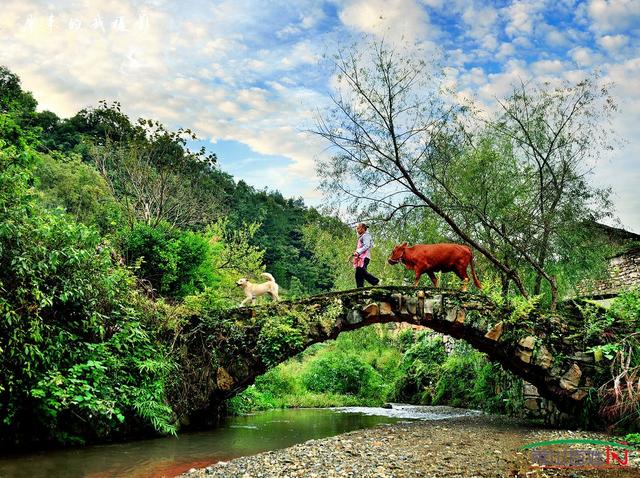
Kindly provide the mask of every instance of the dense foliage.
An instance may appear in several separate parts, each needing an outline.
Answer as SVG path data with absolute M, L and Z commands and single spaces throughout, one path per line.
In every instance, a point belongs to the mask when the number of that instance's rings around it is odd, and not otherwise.
M 28 146 L 19 152 L 0 141 L 0 291 L 0 349 L 3 359 L 0 366 L 0 406 L 2 439 L 16 443 L 37 439 L 69 442 L 81 439 L 103 439 L 134 424 L 124 422 L 127 417 L 147 421 L 157 429 L 167 432 L 173 431 L 171 410 L 164 401 L 164 385 L 172 365 L 163 346 L 155 337 L 159 330 L 158 325 L 149 323 L 138 308 L 133 276 L 124 268 L 114 267 L 108 250 L 99 247 L 101 239 L 96 230 L 79 223 L 59 209 L 47 209 L 39 203 L 37 194 L 30 188 L 29 162 L 33 153 Z
M 582 339 L 585 344 L 591 344 L 590 350 L 594 355 L 596 362 L 607 366 L 599 380 L 600 386 L 592 392 L 591 402 L 593 412 L 605 423 L 616 423 L 618 427 L 637 431 L 640 419 L 640 288 L 620 294 L 607 309 L 586 300 L 579 307 L 583 316 L 582 329 Z
M 521 380 L 488 361 L 484 355 L 471 349 L 463 343 L 457 343 L 451 353 L 447 353 L 442 337 L 431 332 L 377 325 L 342 334 L 334 341 L 313 346 L 299 356 L 269 371 L 244 392 L 230 401 L 230 411 L 237 413 L 280 407 L 340 406 L 363 405 L 380 406 L 387 402 L 398 402 L 428 405 L 449 405 L 482 409 L 493 412 L 521 414 L 523 401 Z

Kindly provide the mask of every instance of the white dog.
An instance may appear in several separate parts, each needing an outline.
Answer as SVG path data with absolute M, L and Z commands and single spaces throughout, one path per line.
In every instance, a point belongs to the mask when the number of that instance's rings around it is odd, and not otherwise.
M 268 273 L 262 273 L 263 276 L 267 277 L 268 281 L 260 284 L 251 283 L 248 279 L 244 278 L 237 281 L 236 285 L 243 288 L 246 297 L 240 304 L 240 306 L 245 306 L 250 300 L 253 306 L 255 303 L 256 297 L 269 293 L 274 301 L 279 301 L 278 291 L 279 287 L 272 275 Z

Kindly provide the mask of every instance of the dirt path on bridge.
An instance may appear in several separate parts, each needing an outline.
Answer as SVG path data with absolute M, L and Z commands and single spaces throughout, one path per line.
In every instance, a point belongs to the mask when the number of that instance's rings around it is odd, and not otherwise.
M 381 477 L 468 477 L 569 477 L 573 478 L 588 477 L 640 477 L 640 452 L 631 452 L 628 466 L 609 470 L 599 469 L 588 470 L 574 469 L 535 469 L 531 467 L 532 451 L 520 451 L 519 447 L 528 443 L 551 440 L 585 438 L 612 441 L 612 437 L 597 433 L 546 429 L 527 421 L 519 421 L 505 417 L 484 415 L 436 421 L 403 423 L 356 431 L 325 439 L 309 441 L 289 448 L 236 459 L 226 463 L 220 463 L 181 475 L 190 478 L 215 477 L 238 477 L 247 478 L 270 477 Z M 604 447 L 593 445 L 571 445 L 570 449 L 579 450 L 589 449 L 604 453 Z

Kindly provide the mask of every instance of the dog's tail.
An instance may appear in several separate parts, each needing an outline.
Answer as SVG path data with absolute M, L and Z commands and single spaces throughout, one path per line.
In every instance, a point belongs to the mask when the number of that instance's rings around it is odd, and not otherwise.
M 275 279 L 270 273 L 264 272 L 260 274 L 265 277 L 270 281 L 273 282 L 275 282 Z

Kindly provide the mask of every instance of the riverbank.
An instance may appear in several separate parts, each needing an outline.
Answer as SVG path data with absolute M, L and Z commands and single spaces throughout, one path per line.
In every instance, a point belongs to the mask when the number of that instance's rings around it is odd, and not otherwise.
M 640 476 L 640 460 L 637 450 L 630 455 L 629 466 L 606 470 L 547 469 L 531 470 L 531 451 L 518 450 L 523 445 L 534 442 L 562 439 L 596 439 L 612 441 L 612 437 L 597 433 L 546 429 L 527 421 L 519 421 L 505 417 L 484 415 L 480 416 L 467 416 L 437 421 L 402 423 L 351 432 L 329 438 L 309 441 L 292 447 L 218 463 L 202 469 L 192 470 L 181 476 L 185 478 L 236 477 L 248 478 L 285 477 L 463 477 L 610 477 L 628 478 Z M 603 446 L 589 445 L 571 445 L 572 449 L 604 450 Z

